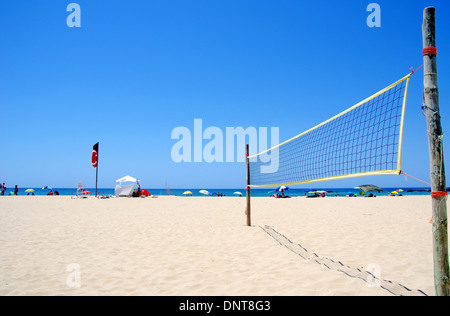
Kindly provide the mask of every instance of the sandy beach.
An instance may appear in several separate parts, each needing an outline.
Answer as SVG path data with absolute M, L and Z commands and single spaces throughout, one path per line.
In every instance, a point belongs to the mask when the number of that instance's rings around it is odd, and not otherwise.
M 304 295 L 371 295 L 380 296 L 403 295 L 434 295 L 431 223 L 431 198 L 426 196 L 362 198 L 334 198 L 308 199 L 301 197 L 288 199 L 252 198 L 252 227 L 246 227 L 245 198 L 229 197 L 192 197 L 122 198 L 99 200 L 94 198 L 73 200 L 69 197 L 20 197 L 0 197 L 0 295 L 206 295 L 230 296 L 279 295 L 297 296 Z M 369 277 L 365 270 L 380 274 L 380 280 Z

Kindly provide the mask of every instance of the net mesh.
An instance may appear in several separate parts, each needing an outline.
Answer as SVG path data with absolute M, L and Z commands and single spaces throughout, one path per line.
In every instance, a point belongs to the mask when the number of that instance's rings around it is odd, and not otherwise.
M 252 187 L 265 187 L 283 185 L 291 185 L 344 178 L 382 174 L 401 174 L 401 149 L 402 145 L 404 113 L 410 74 L 358 104 L 325 122 L 271 149 L 250 157 L 250 182 Z M 266 163 L 270 160 L 270 168 Z

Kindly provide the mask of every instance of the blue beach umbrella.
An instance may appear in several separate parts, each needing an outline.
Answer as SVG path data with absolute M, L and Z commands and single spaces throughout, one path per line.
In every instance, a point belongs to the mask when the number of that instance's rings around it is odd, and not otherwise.
M 279 187 L 274 191 L 278 191 L 279 192 L 283 190 L 285 191 L 289 190 L 289 187 L 285 186 L 281 186 Z

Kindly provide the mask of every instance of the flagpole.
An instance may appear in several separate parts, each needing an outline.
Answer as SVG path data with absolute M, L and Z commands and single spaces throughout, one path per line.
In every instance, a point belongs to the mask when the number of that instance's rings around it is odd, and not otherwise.
M 98 147 L 97 150 L 97 160 L 96 175 L 96 184 L 95 193 L 95 197 L 98 197 L 97 193 L 98 183 L 98 170 L 99 162 L 98 164 L 99 158 L 99 149 Z M 99 148 L 99 143 L 98 142 L 98 146 Z
M 97 194 L 98 178 L 98 164 L 97 162 L 96 173 L 96 184 L 95 193 L 95 197 L 98 197 Z
M 92 163 L 94 168 L 95 166 L 96 170 L 96 178 L 95 193 L 95 197 L 98 197 L 98 165 L 99 147 L 99 142 L 93 146 L 92 157 Z

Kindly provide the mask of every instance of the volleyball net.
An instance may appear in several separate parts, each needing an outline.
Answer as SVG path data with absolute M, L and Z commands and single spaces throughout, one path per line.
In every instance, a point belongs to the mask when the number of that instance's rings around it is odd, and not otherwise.
M 392 174 L 399 175 L 401 171 L 403 135 L 403 130 L 408 87 L 412 73 L 332 118 L 272 148 L 249 157 L 250 179 L 250 187 L 269 187 L 301 184 L 340 179 L 366 176 Z

